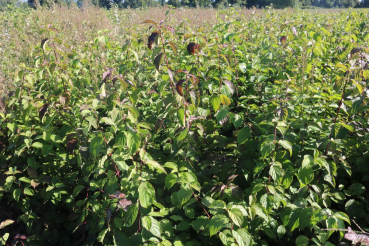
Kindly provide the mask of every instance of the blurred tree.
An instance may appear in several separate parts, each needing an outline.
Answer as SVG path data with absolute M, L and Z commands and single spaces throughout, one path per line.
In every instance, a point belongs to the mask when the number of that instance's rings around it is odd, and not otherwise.
M 18 0 L 0 0 L 0 11 L 6 10 L 9 7 L 7 6 L 12 7 L 21 7 L 23 4 L 23 2 Z

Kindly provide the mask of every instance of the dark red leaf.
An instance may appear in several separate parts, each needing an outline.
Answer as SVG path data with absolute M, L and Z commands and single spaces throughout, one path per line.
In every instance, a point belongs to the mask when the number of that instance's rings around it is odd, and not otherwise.
M 352 49 L 350 53 L 352 55 L 356 53 L 360 52 L 364 49 L 356 47 Z
M 281 44 L 283 44 L 283 47 L 287 47 L 286 46 L 287 37 L 286 36 L 282 36 L 280 39 Z
M 221 188 L 221 185 L 216 185 L 214 186 L 213 186 L 210 192 L 210 193 L 214 193 L 215 194 L 219 192 Z
M 190 55 L 193 55 L 194 53 L 199 51 L 199 45 L 195 43 L 192 42 L 187 45 L 187 50 Z
M 151 51 L 152 48 L 152 45 L 155 41 L 158 36 L 159 32 L 154 32 L 149 36 L 148 41 L 148 47 Z
M 77 139 L 73 138 L 69 140 L 68 140 L 66 144 L 66 149 L 67 147 L 68 152 L 73 153 L 73 151 L 75 148 L 77 144 Z
M 45 49 L 44 44 L 45 46 L 45 43 L 50 39 L 48 38 L 44 38 L 46 39 L 42 39 L 41 44 L 42 49 Z
M 176 89 L 179 95 L 184 96 L 183 92 L 183 88 L 182 85 L 185 80 L 179 80 L 176 84 Z
M 50 104 L 45 104 L 40 108 L 39 113 L 39 118 L 41 122 L 42 120 L 42 119 L 46 112 L 49 105 Z
M 222 197 L 224 193 L 224 192 L 227 187 L 226 185 L 222 185 L 220 189 L 220 196 Z

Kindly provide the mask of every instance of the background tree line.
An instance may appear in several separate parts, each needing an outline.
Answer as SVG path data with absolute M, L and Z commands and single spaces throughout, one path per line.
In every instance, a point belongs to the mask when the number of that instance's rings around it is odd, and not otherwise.
M 110 8 L 115 5 L 121 8 L 131 8 L 154 7 L 162 6 L 166 4 L 176 7 L 212 7 L 219 8 L 226 7 L 230 5 L 250 8 L 254 7 L 263 8 L 269 6 L 276 8 L 296 7 L 307 8 L 317 7 L 324 8 L 337 8 L 360 7 L 369 7 L 369 0 L 28 0 L 25 2 L 22 0 L 0 0 L 0 10 L 5 9 L 9 6 L 27 6 L 31 7 L 44 6 L 49 6 L 53 4 L 74 5 L 82 6 L 83 1 L 89 1 L 90 4 L 105 8 Z

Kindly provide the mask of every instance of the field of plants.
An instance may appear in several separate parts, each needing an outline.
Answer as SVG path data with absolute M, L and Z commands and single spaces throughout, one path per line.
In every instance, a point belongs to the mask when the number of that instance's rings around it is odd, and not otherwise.
M 288 10 L 246 10 L 230 8 L 224 11 L 193 9 L 118 10 L 114 8 L 108 11 L 94 7 L 64 11 L 60 9 L 40 10 L 13 10 L 0 13 L 1 55 L 0 82 L 3 86 L 0 116 L 0 239 L 1 245 L 160 245 L 167 246 L 236 245 L 310 245 L 325 246 L 359 244 L 369 245 L 369 237 L 364 234 L 369 230 L 369 151 L 369 14 L 368 10 L 312 11 Z

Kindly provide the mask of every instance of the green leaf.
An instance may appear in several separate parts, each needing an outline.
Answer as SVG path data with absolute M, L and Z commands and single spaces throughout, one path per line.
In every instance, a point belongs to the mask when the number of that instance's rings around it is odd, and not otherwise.
M 192 221 L 191 226 L 192 224 L 193 229 L 198 232 L 205 229 L 206 228 L 207 228 L 209 222 L 209 218 L 205 216 L 199 216 L 201 217 L 197 217 L 195 221 Z
M 130 207 L 129 205 L 127 212 L 124 214 L 125 218 L 126 226 L 128 227 L 132 226 L 136 219 L 138 214 L 138 205 L 131 205 Z
M 223 121 L 227 116 L 229 111 L 225 108 L 223 108 L 217 112 L 216 117 L 216 118 L 219 123 L 223 122 Z
M 130 151 L 131 154 L 133 154 L 138 150 L 140 142 L 140 137 L 138 133 L 134 132 L 125 132 L 126 136 L 127 140 L 126 138 L 127 147 Z
M 154 59 L 154 62 L 153 62 L 155 66 L 155 67 L 158 71 L 160 70 L 160 66 L 162 62 L 164 57 L 164 53 L 163 52 L 159 52 L 161 53 L 158 53 Z
M 302 163 L 302 167 L 305 168 L 305 167 L 308 168 L 313 167 L 314 163 L 314 159 L 313 157 L 309 155 L 305 155 Z
M 225 106 L 229 106 L 231 103 L 231 101 L 226 95 L 222 94 L 220 96 L 221 103 Z
M 247 72 L 247 68 L 245 63 L 239 63 L 239 68 L 242 73 L 246 73 Z
M 224 245 L 227 245 L 227 241 L 228 243 L 227 239 L 227 235 L 222 232 L 220 232 L 219 235 L 220 240 L 221 240 Z
M 167 189 L 170 189 L 176 182 L 178 178 L 178 176 L 174 173 L 169 174 L 167 177 L 166 175 L 165 181 L 165 185 Z
M 281 166 L 277 165 L 278 164 L 274 164 L 270 166 L 270 168 L 269 173 L 273 179 L 274 180 L 276 181 L 277 180 L 280 178 L 284 177 L 285 175 L 284 176 L 284 171 Z
M 162 172 L 166 174 L 167 174 L 167 173 L 164 167 L 157 162 L 153 160 L 145 160 L 144 162 L 149 166 L 154 169 L 158 169 L 157 170 Z
M 34 196 L 34 190 L 30 189 L 31 188 L 26 188 L 24 191 L 24 193 L 25 195 Z
M 34 142 L 31 146 L 35 148 L 42 149 L 43 148 L 43 144 L 39 142 Z
M 350 224 L 351 224 L 350 219 L 348 215 L 342 212 L 336 212 L 334 215 L 334 217 L 338 218 L 345 221 Z
M 100 151 L 102 148 L 104 144 L 103 139 L 101 136 L 97 136 L 92 139 L 89 148 L 90 146 L 90 152 L 93 156 L 97 156 Z
M 105 237 L 107 232 L 108 232 L 108 229 L 105 229 L 103 230 L 99 233 L 97 238 L 98 242 L 104 243 L 103 242 Z
M 241 227 L 244 221 L 244 218 L 242 213 L 239 209 L 235 208 L 232 209 L 228 211 L 229 216 L 233 222 L 235 224 L 240 227 Z
M 314 177 L 314 173 L 312 169 L 313 168 L 309 168 L 305 167 L 307 168 L 300 168 L 298 173 L 298 177 L 300 182 L 300 186 L 303 187 L 307 185 L 311 182 L 313 181 Z
M 232 234 L 234 238 L 238 244 L 240 246 L 246 246 L 246 245 L 243 239 L 237 231 L 233 230 L 232 229 Z
M 73 197 L 75 197 L 86 187 L 82 185 L 79 185 L 75 187 L 72 194 L 73 194 Z
M 359 183 L 355 183 L 351 185 L 348 190 L 350 195 L 355 196 L 360 195 L 364 193 L 366 189 L 365 190 L 365 186 Z
M 213 201 L 209 207 L 209 208 L 218 209 L 225 209 L 226 207 L 226 203 L 224 201 L 220 200 L 217 200 Z
M 267 222 L 269 221 L 269 218 L 268 213 L 265 207 L 257 205 L 256 203 L 252 208 L 253 208 L 256 214 L 262 218 Z
M 275 145 L 274 145 L 273 141 L 266 141 L 261 144 L 261 150 L 260 150 L 262 154 L 263 159 L 264 159 L 271 154 L 274 149 Z
M 19 189 L 15 189 L 13 192 L 13 197 L 18 203 L 19 201 L 19 199 L 22 192 L 21 189 L 17 188 Z
M 279 140 L 278 143 L 283 147 L 288 150 L 289 150 L 290 154 L 291 157 L 292 155 L 292 147 L 291 143 L 285 140 Z
M 301 235 L 297 237 L 296 242 L 296 246 L 308 246 L 309 244 L 309 240 L 306 236 L 302 235 Z
M 279 238 L 283 237 L 285 235 L 286 231 L 285 227 L 283 225 L 279 225 L 277 229 L 277 233 Z
M 181 141 L 186 137 L 188 133 L 188 129 L 186 127 L 183 131 L 182 130 L 180 134 L 177 138 L 177 141 Z
M 246 244 L 248 246 L 252 246 L 253 244 L 253 240 L 251 234 L 245 229 L 241 229 L 241 228 L 237 230 L 237 232 L 241 237 Z
M 317 158 L 316 158 L 315 162 L 320 166 L 325 168 L 327 171 L 329 175 L 331 172 L 329 164 L 325 159 L 319 157 Z
M 142 219 L 142 225 L 146 230 L 150 231 L 152 224 L 151 218 L 148 216 L 144 216 Z
M 8 219 L 9 220 L 2 221 L 0 224 L 0 230 L 5 228 L 7 226 L 14 223 L 15 221 Z
M 192 196 L 193 194 L 192 195 L 192 190 L 190 188 L 186 187 L 180 187 L 182 188 L 178 191 L 177 196 L 177 198 L 181 206 L 185 204 Z
M 114 241 L 114 246 L 118 246 L 123 245 L 129 241 L 128 237 L 121 232 L 119 231 L 114 231 L 113 239 Z
M 154 202 L 155 194 L 155 190 L 154 188 L 149 182 L 145 181 L 141 183 L 138 189 L 140 202 L 142 207 L 147 208 Z
M 210 233 L 210 237 L 218 233 L 219 230 L 223 228 L 223 226 L 229 222 L 228 218 L 226 216 L 222 215 L 216 215 L 212 217 L 208 225 L 208 226 Z
M 221 102 L 220 98 L 219 96 L 215 96 L 210 98 L 210 103 L 215 113 L 216 112 L 217 112 L 220 106 Z
M 177 113 L 177 117 L 179 121 L 182 126 L 185 126 L 185 110 L 183 108 L 179 108 Z
M 151 217 L 150 216 L 151 222 L 151 227 L 149 231 L 155 236 L 161 238 L 161 228 L 160 224 L 155 218 Z
M 249 139 L 251 135 L 251 131 L 249 127 L 248 126 L 243 128 L 239 131 L 239 132 L 237 136 L 237 143 L 240 144 L 244 143 L 247 139 Z

